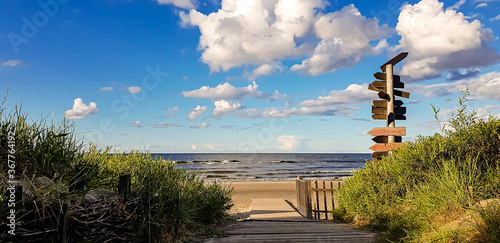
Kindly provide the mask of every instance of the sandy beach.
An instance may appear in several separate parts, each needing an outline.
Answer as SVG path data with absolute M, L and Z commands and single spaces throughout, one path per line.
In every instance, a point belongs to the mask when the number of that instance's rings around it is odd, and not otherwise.
M 251 211 L 251 205 L 252 199 L 283 199 L 292 202 L 295 206 L 296 202 L 296 184 L 295 180 L 291 181 L 269 181 L 247 182 L 238 182 L 222 183 L 222 185 L 234 188 L 233 191 L 232 197 L 234 205 L 230 212 L 235 212 L 245 213 Z
M 268 181 L 246 182 L 234 182 L 222 183 L 223 186 L 227 186 L 233 188 L 232 198 L 234 205 L 231 210 L 231 213 L 249 213 L 252 209 L 252 199 L 283 199 L 288 201 L 297 206 L 296 183 L 295 179 L 289 181 Z M 329 207 L 331 208 L 330 198 L 328 200 Z M 334 183 L 334 188 L 337 188 L 337 182 Z

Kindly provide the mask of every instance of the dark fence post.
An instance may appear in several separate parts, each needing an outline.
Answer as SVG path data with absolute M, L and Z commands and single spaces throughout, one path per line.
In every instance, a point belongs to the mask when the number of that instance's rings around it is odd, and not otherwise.
M 23 205 L 22 206 L 23 202 L 22 196 L 23 194 L 23 186 L 21 185 L 16 185 L 15 190 L 15 208 L 17 209 L 21 209 Z
M 58 225 L 58 229 L 59 239 L 61 243 L 66 243 L 68 239 L 67 237 L 68 233 L 68 205 L 65 203 L 63 203 L 61 211 L 59 213 Z
M 131 176 L 129 175 L 121 175 L 119 176 L 118 193 L 121 195 L 125 197 L 129 195 L 130 193 L 131 180 Z

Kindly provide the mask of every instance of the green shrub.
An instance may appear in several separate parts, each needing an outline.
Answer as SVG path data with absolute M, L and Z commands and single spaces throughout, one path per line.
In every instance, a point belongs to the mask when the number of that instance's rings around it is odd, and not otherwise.
M 442 230 L 442 226 L 454 220 L 459 219 L 477 202 L 486 199 L 499 197 L 500 186 L 500 120 L 493 117 L 486 119 L 475 118 L 475 112 L 466 112 L 467 91 L 459 101 L 459 107 L 456 114 L 448 121 L 451 128 L 443 133 L 427 137 L 420 137 L 413 141 L 407 142 L 405 148 L 394 151 L 392 155 L 385 158 L 378 162 L 367 162 L 366 166 L 352 175 L 338 191 L 340 208 L 335 214 L 343 214 L 344 220 L 384 232 L 386 239 L 399 242 L 418 241 L 425 235 L 429 240 L 444 237 L 450 240 L 465 238 L 459 234 L 468 234 L 465 229 Z M 492 217 L 490 225 L 499 224 L 498 218 Z
M 187 173 L 185 169 L 177 168 L 174 163 L 158 157 L 154 158 L 148 153 L 131 152 L 127 154 L 108 154 L 109 150 L 100 151 L 94 146 L 90 146 L 89 150 L 83 157 L 83 162 L 100 169 L 96 175 L 101 184 L 109 184 L 116 188 L 119 175 L 130 174 L 132 183 L 132 192 L 138 195 L 149 195 L 148 203 L 151 216 L 146 216 L 141 224 L 141 228 L 146 229 L 151 228 L 151 235 L 157 236 L 159 240 L 175 241 L 187 235 L 213 230 L 213 226 L 221 223 L 229 218 L 227 212 L 231 206 L 231 190 L 215 183 L 207 184 L 195 173 Z M 144 179 L 149 177 L 149 183 Z
M 105 239 L 107 233 L 95 223 L 89 224 L 84 222 L 98 222 L 102 225 L 112 225 L 118 222 L 136 225 L 124 234 L 135 237 L 132 241 L 139 239 L 146 241 L 149 237 L 156 242 L 173 242 L 181 240 L 189 240 L 191 236 L 215 232 L 215 226 L 229 219 L 228 211 L 231 206 L 231 190 L 216 183 L 205 183 L 197 173 L 189 173 L 178 167 L 172 162 L 157 157 L 153 158 L 150 153 L 131 152 L 127 154 L 121 153 L 110 154 L 110 149 L 100 150 L 91 144 L 85 152 L 82 143 L 75 139 L 73 125 L 65 120 L 61 123 L 48 125 L 45 118 L 30 122 L 29 115 L 16 108 L 7 115 L 1 104 L 0 108 L 0 160 L 6 161 L 9 154 L 8 133 L 15 131 L 15 143 L 16 179 L 30 184 L 37 178 L 48 177 L 52 185 L 42 187 L 24 188 L 23 204 L 27 213 L 17 222 L 19 231 L 24 231 L 36 236 L 40 234 L 32 226 L 41 227 L 43 231 L 56 232 L 50 227 L 57 227 L 58 213 L 49 213 L 45 211 L 57 212 L 62 204 L 69 204 L 70 225 L 83 225 L 72 236 L 74 241 L 78 234 L 87 241 L 89 235 L 101 234 Z M 86 208 L 81 198 L 91 189 L 96 188 L 116 191 L 119 175 L 131 174 L 131 193 L 128 202 L 116 197 L 91 208 Z M 8 209 L 5 203 L 5 194 L 0 199 L 0 215 L 4 220 Z M 3 184 L 7 180 L 6 163 L 0 163 L 0 177 Z M 59 241 L 58 236 L 51 233 L 37 239 L 41 241 Z M 6 239 L 10 241 L 25 241 L 34 239 L 17 234 L 15 239 Z M 83 221 L 77 218 L 88 212 Z M 89 219 L 98 211 L 94 221 Z M 112 222 L 105 222 L 108 217 Z

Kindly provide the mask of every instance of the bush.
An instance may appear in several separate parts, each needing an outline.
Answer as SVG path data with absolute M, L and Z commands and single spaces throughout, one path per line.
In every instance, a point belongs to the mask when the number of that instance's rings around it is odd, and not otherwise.
M 461 230 L 461 228 L 446 229 L 442 227 L 455 220 L 466 221 L 464 217 L 477 202 L 486 199 L 499 197 L 500 185 L 500 120 L 492 117 L 488 119 L 477 119 L 474 112 L 466 112 L 467 92 L 459 100 L 458 113 L 450 119 L 451 130 L 444 131 L 444 135 L 437 134 L 427 137 L 420 137 L 414 141 L 406 143 L 406 147 L 395 151 L 391 155 L 378 162 L 368 162 L 364 168 L 354 173 L 338 191 L 340 207 L 335 214 L 343 214 L 344 220 L 384 232 L 385 236 L 388 240 L 402 242 L 436 240 L 456 240 L 468 238 L 462 234 L 472 234 L 470 230 Z M 498 217 L 493 220 L 485 220 L 499 223 Z
M 73 125 L 65 120 L 61 123 L 48 125 L 45 118 L 30 123 L 27 114 L 22 113 L 17 107 L 6 116 L 0 104 L 0 161 L 6 161 L 9 154 L 9 131 L 15 131 L 15 144 L 16 178 L 23 186 L 23 208 L 17 211 L 17 233 L 15 237 L 11 237 L 7 233 L 5 220 L 9 209 L 6 204 L 7 193 L 0 198 L 0 214 L 2 221 L 0 240 L 15 241 L 61 241 L 57 232 L 62 205 L 68 205 L 69 222 L 72 240 L 82 240 L 86 242 L 117 241 L 147 241 L 149 237 L 156 242 L 172 242 L 189 239 L 194 236 L 216 232 L 215 226 L 229 219 L 227 212 L 231 206 L 231 190 L 216 183 L 205 183 L 197 173 L 188 173 L 171 162 L 158 157 L 154 158 L 150 154 L 133 151 L 127 154 L 110 154 L 110 149 L 100 150 L 91 144 L 84 152 L 83 144 L 75 139 Z M 131 194 L 126 199 L 115 196 L 119 175 L 131 174 Z M 83 197 L 92 189 L 98 189 L 112 196 L 95 204 L 89 205 Z M 0 163 L 1 187 L 6 186 L 7 176 L 6 163 Z
M 148 197 L 147 201 L 150 214 L 145 217 L 141 223 L 140 228 L 152 230 L 148 233 L 154 236 L 159 240 L 175 241 L 188 235 L 213 231 L 213 226 L 223 222 L 229 218 L 227 212 L 232 205 L 230 196 L 231 190 L 215 183 L 207 184 L 195 173 L 187 173 L 185 169 L 177 168 L 174 163 L 157 157 L 153 158 L 149 153 L 144 154 L 137 152 L 131 152 L 127 154 L 109 154 L 109 149 L 102 151 L 97 150 L 95 146 L 91 146 L 83 158 L 85 165 L 98 168 L 98 172 L 94 179 L 99 180 L 98 184 L 108 184 L 116 188 L 119 175 L 126 174 L 131 175 L 132 193 L 139 196 Z

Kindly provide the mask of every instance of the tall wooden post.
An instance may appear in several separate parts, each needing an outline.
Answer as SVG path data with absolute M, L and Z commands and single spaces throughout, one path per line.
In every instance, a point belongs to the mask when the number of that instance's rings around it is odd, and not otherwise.
M 378 92 L 378 96 L 383 100 L 374 100 L 372 108 L 372 118 L 376 120 L 387 120 L 387 127 L 375 128 L 369 131 L 368 134 L 375 136 L 372 140 L 378 144 L 371 146 L 370 149 L 375 151 L 372 155 L 375 161 L 392 153 L 392 150 L 404 146 L 404 143 L 401 143 L 401 137 L 406 134 L 406 127 L 395 127 L 395 120 L 406 120 L 405 114 L 406 112 L 406 108 L 400 106 L 404 103 L 400 100 L 395 100 L 395 96 L 406 98 L 410 98 L 410 93 L 393 88 L 404 88 L 404 83 L 402 83 L 399 76 L 393 74 L 393 66 L 403 60 L 409 54 L 406 52 L 402 52 L 381 66 L 380 67 L 382 73 L 378 72 L 373 75 L 377 80 L 368 85 L 368 89 Z
M 394 102 L 394 88 L 393 69 L 393 65 L 391 64 L 387 64 L 386 67 L 386 71 L 387 93 L 388 97 L 387 108 L 387 127 L 395 127 L 395 123 Z M 388 143 L 394 143 L 395 141 L 395 136 L 391 135 L 392 136 L 388 136 Z

